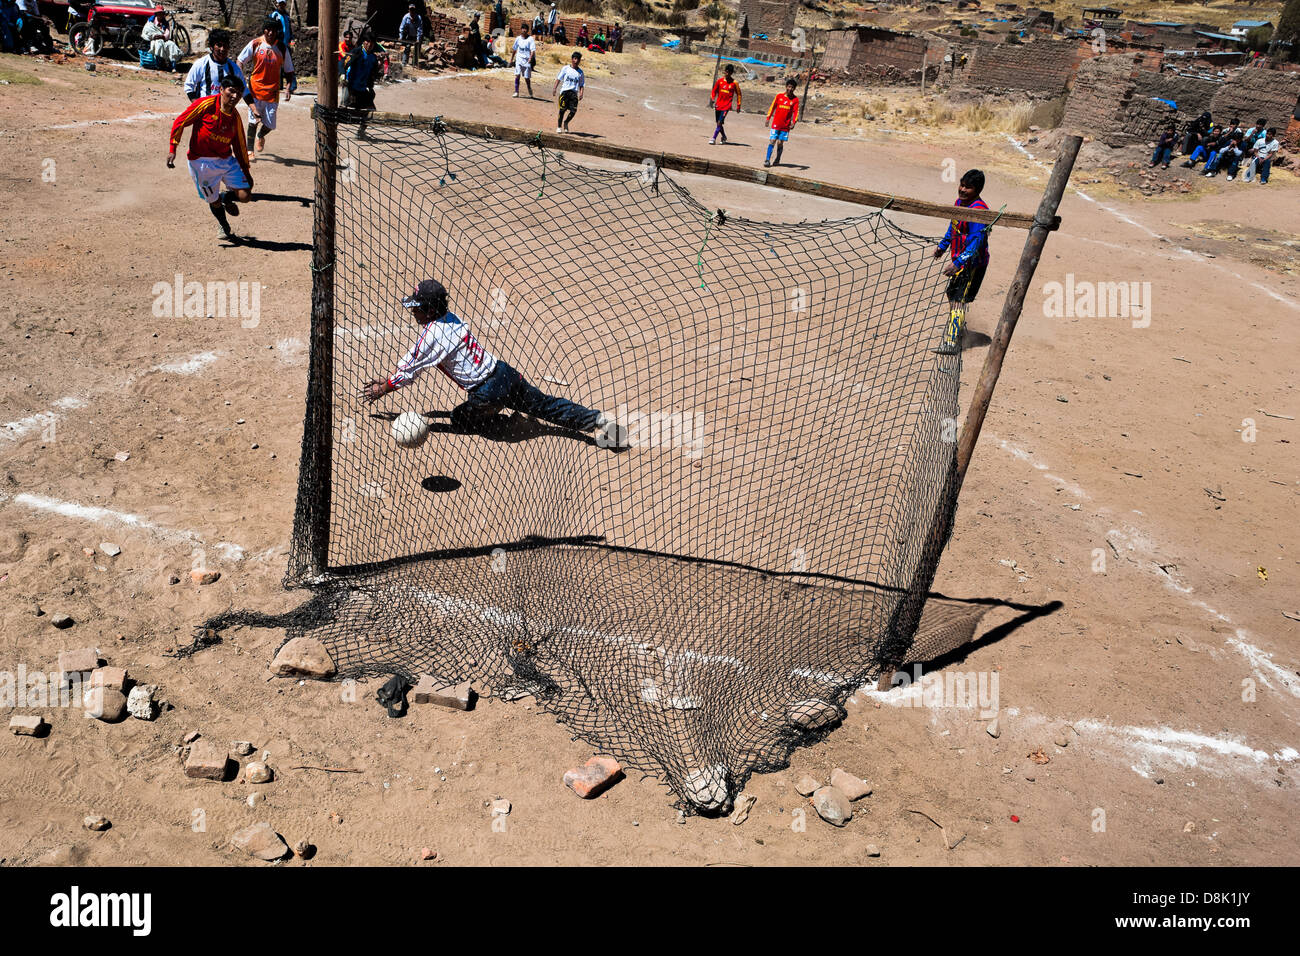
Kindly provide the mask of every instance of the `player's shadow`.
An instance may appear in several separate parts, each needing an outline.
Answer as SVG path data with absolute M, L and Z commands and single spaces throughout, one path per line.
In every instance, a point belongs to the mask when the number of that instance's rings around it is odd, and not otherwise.
M 276 251 L 280 252 L 295 251 L 311 251 L 313 247 L 310 243 L 296 242 L 289 242 L 259 239 L 252 236 L 240 236 L 233 242 L 226 241 L 225 246 L 244 246 L 265 251 Z
M 727 147 L 732 147 L 753 148 L 753 143 L 741 142 L 733 140 L 729 140 L 723 143 L 719 143 L 716 145 Z
M 786 169 L 807 170 L 812 167 L 805 165 L 782 162 L 779 163 L 773 163 L 771 168 L 775 169 L 777 168 Z
M 585 138 L 605 138 L 603 135 L 594 133 L 577 131 L 571 131 L 557 135 Z
M 275 164 L 293 167 L 315 167 L 317 163 L 313 160 L 302 159 L 273 155 L 260 157 L 258 161 L 267 160 Z
M 582 432 L 543 422 L 521 413 L 493 415 L 480 425 L 469 427 L 450 422 L 438 422 L 430 425 L 430 432 L 475 436 L 496 442 L 518 443 L 549 436 L 563 437 L 595 447 L 597 443 L 593 437 Z M 426 417 L 450 418 L 450 413 L 445 411 L 426 412 Z
M 260 202 L 294 202 L 299 203 L 304 208 L 312 206 L 313 201 L 312 197 L 296 196 L 283 194 L 265 193 L 253 192 L 251 201 Z
M 990 336 L 982 332 L 971 330 L 967 330 L 962 339 L 962 350 L 964 351 L 987 346 L 991 344 L 992 340 Z

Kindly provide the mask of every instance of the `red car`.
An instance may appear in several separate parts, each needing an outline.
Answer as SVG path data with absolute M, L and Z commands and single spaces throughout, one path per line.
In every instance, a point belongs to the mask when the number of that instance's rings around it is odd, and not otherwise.
M 97 55 L 108 45 L 125 49 L 135 56 L 149 48 L 143 39 L 143 28 L 149 19 L 164 11 L 164 7 L 153 0 L 114 0 L 108 3 L 93 3 L 83 7 L 72 4 L 79 12 L 84 10 L 85 19 L 74 23 L 69 30 L 69 44 L 75 49 L 88 55 Z M 172 15 L 168 17 L 171 30 L 171 38 L 187 57 L 191 52 L 191 43 L 187 30 Z

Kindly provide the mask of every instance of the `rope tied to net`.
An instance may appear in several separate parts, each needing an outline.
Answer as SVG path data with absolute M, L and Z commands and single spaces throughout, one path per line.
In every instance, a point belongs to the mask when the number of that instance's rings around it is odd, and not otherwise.
M 542 159 L 541 186 L 537 198 L 543 198 L 546 181 L 546 151 L 542 144 L 540 131 L 535 134 L 534 140 L 532 144 L 538 149 L 541 155 Z
M 879 225 L 883 218 L 884 213 L 888 210 L 895 200 L 895 196 L 891 195 L 888 200 L 875 216 L 875 221 L 873 224 L 873 241 L 878 241 L 878 231 Z
M 313 261 L 309 267 L 312 273 L 318 274 L 322 273 L 334 267 L 334 261 L 332 260 L 327 263 L 318 267 Z
M 715 214 L 707 221 L 705 236 L 697 255 L 697 274 L 700 281 L 700 289 L 704 290 L 706 286 L 703 276 L 703 261 L 702 256 L 710 237 L 712 228 L 715 220 L 720 227 L 726 222 L 726 214 L 722 209 L 718 209 Z

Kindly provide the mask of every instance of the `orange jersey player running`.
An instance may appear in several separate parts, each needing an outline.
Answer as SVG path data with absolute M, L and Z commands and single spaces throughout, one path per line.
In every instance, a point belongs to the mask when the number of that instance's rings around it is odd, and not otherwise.
M 283 45 L 280 22 L 268 17 L 263 26 L 262 35 L 251 40 L 239 54 L 237 61 L 247 78 L 248 92 L 245 98 L 251 112 L 247 138 L 250 152 L 255 141 L 258 152 L 265 150 L 266 135 L 276 127 L 282 76 L 288 82 L 286 100 L 290 100 L 297 87 L 291 52 Z
M 220 224 L 220 237 L 232 242 L 235 238 L 226 215 L 238 216 L 240 211 L 236 201 L 250 201 L 253 180 L 248 164 L 243 125 L 237 106 L 244 87 L 243 81 L 230 72 L 222 76 L 219 94 L 194 100 L 175 120 L 171 130 L 167 168 L 174 168 L 177 149 L 186 127 L 192 128 L 187 156 L 192 177 L 200 195 Z M 224 182 L 227 191 L 220 191 Z
M 771 132 L 764 167 L 773 166 L 773 150 L 775 146 L 775 164 L 780 164 L 784 145 L 788 140 L 789 134 L 799 119 L 799 99 L 795 93 L 796 81 L 791 78 L 786 80 L 786 90 L 775 97 L 767 113 L 767 125 L 771 128 Z
M 710 141 L 711 145 L 715 144 L 720 134 L 724 145 L 728 142 L 725 132 L 724 125 L 728 112 L 733 109 L 739 113 L 741 106 L 741 90 L 734 78 L 734 68 L 732 64 L 727 64 L 724 69 L 724 76 L 717 79 L 711 91 L 710 102 L 715 111 L 715 130 Z

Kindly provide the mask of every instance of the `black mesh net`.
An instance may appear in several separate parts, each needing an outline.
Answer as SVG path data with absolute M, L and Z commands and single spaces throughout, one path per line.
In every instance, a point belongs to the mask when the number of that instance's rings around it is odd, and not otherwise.
M 684 808 L 723 810 L 753 771 L 786 766 L 790 752 L 842 718 L 844 700 L 889 662 L 902 663 L 921 630 L 929 656 L 969 640 L 975 615 L 925 598 L 955 508 L 954 459 L 960 355 L 938 354 L 949 312 L 932 240 L 905 232 L 880 214 L 794 225 L 752 221 L 704 207 L 658 169 L 612 171 L 580 165 L 551 150 L 448 131 L 438 122 L 372 120 L 360 131 L 354 114 L 317 112 L 319 154 L 338 162 L 333 262 L 318 262 L 332 285 L 333 315 L 317 316 L 295 531 L 287 583 L 316 592 L 287 628 L 324 641 L 343 676 L 390 674 L 477 681 L 489 694 L 531 696 L 594 747 L 667 782 Z M 400 302 L 420 279 L 437 278 L 481 344 L 543 391 L 600 411 L 626 428 L 627 448 L 506 408 L 485 423 L 461 428 L 449 413 L 467 394 L 436 370 L 369 406 L 357 396 L 366 380 L 387 378 L 421 331 Z M 425 415 L 431 435 L 415 450 L 397 446 L 389 423 L 407 410 Z

